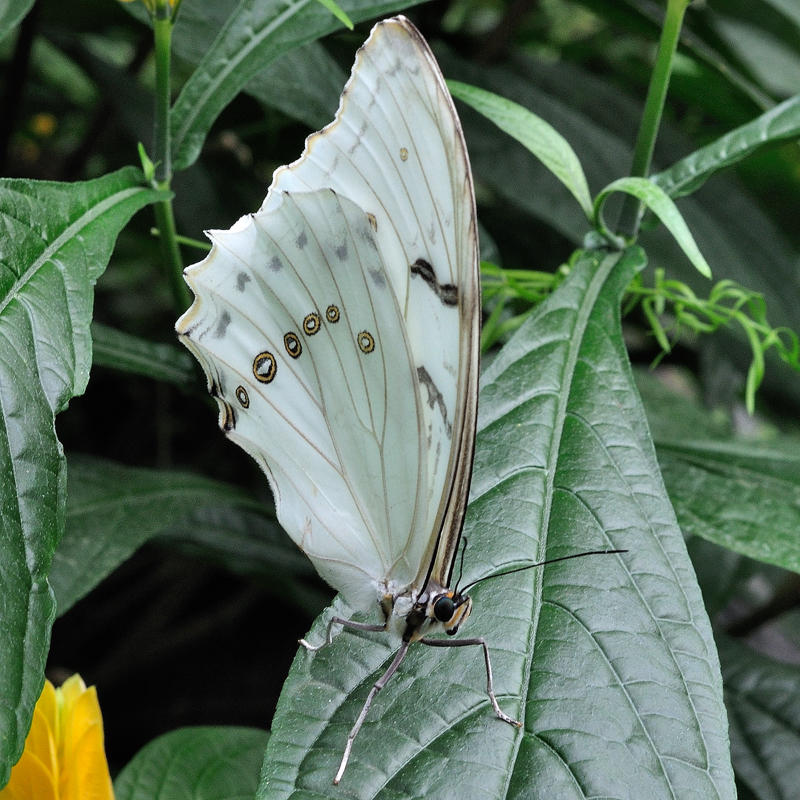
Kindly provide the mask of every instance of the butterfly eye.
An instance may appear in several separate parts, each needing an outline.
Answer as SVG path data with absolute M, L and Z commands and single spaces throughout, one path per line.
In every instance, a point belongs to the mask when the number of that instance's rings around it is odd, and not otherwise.
M 448 622 L 452 617 L 455 611 L 456 606 L 452 598 L 444 596 L 438 599 L 434 604 L 434 615 L 439 622 Z

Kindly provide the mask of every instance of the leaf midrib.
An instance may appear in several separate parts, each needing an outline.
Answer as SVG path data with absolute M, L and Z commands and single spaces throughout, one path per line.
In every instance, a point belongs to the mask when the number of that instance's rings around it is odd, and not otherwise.
M 124 189 L 113 194 L 94 205 L 61 232 L 41 253 L 19 277 L 10 288 L 6 296 L 0 299 L 0 321 L 7 306 L 21 294 L 23 289 L 33 278 L 40 268 L 50 261 L 70 240 L 77 237 L 80 232 L 104 214 L 109 209 L 143 190 L 137 186 Z M 29 229 L 34 230 L 34 226 L 29 224 Z
M 308 5 L 309 0 L 298 0 L 265 26 L 262 30 L 256 32 L 244 48 L 238 49 L 234 57 L 229 56 L 226 60 L 227 68 L 215 73 L 205 73 L 213 78 L 199 97 L 192 105 L 189 113 L 184 115 L 182 123 L 173 134 L 173 141 L 176 146 L 176 155 L 180 158 L 182 150 L 186 148 L 187 134 L 193 126 L 195 121 L 207 105 L 208 99 L 218 91 L 218 87 L 226 81 L 229 75 L 237 69 L 240 63 L 274 31 L 298 13 L 304 6 Z M 176 103 L 175 108 L 182 108 L 184 94 L 182 94 Z
M 558 402 L 547 460 L 543 509 L 541 518 L 544 535 L 540 537 L 535 561 L 543 561 L 550 525 L 553 490 L 560 449 L 575 370 L 589 320 L 594 309 L 599 295 L 612 269 L 618 262 L 618 258 L 608 255 L 600 261 L 591 278 L 577 310 L 575 325 L 569 338 L 568 353 L 562 373 L 564 377 L 558 396 Z M 522 683 L 521 708 L 526 708 L 541 605 L 544 569 L 533 571 L 533 616 L 531 626 L 530 646 L 525 657 L 524 675 L 528 678 Z M 527 734 L 524 718 L 521 734 L 516 737 L 510 763 L 516 764 L 522 740 Z M 514 771 L 513 767 L 508 772 L 503 796 L 508 796 Z M 506 366 L 505 371 L 517 362 L 513 362 Z

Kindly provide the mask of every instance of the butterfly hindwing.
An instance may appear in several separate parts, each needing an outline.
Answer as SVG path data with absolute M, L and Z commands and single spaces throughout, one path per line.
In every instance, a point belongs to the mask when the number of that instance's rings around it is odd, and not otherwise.
M 280 523 L 311 558 L 319 572 L 356 605 L 366 605 L 377 597 L 376 578 L 394 573 L 409 574 L 412 568 L 396 563 L 421 505 L 414 499 L 425 487 L 421 464 L 427 448 L 418 435 L 419 396 L 398 306 L 366 215 L 349 201 L 328 190 L 292 195 L 287 192 L 269 215 L 255 216 L 236 231 L 214 233 L 215 258 L 187 276 L 201 302 L 183 340 L 212 372 L 228 436 L 252 454 L 270 476 Z

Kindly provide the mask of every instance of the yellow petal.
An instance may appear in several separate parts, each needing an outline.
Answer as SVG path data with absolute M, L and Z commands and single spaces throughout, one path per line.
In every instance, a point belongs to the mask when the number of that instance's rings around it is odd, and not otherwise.
M 0 790 L 0 800 L 60 800 L 55 776 L 49 768 L 45 766 L 36 754 L 30 752 L 26 749 L 17 764 L 13 767 L 9 782 L 4 789 Z
M 55 728 L 52 724 L 53 716 L 47 706 L 47 702 L 43 703 L 41 698 L 34 710 L 31 728 L 25 743 L 25 753 L 36 757 L 41 764 L 53 777 L 53 782 L 57 784 L 58 772 L 58 761 L 57 744 L 55 736 Z M 43 692 L 43 698 L 49 689 L 54 688 L 48 681 Z
M 113 792 L 104 747 L 104 737 L 102 719 L 95 687 L 90 687 L 76 697 L 72 694 L 72 703 L 69 709 L 69 717 L 65 722 L 65 757 L 64 761 L 65 769 L 61 782 L 62 800 L 113 800 Z
M 9 784 L 0 791 L 0 800 L 113 800 L 113 790 L 103 744 L 103 724 L 95 687 L 87 688 L 79 675 L 73 675 L 57 690 L 47 680 L 35 709 L 31 727 L 22 757 L 12 770 Z

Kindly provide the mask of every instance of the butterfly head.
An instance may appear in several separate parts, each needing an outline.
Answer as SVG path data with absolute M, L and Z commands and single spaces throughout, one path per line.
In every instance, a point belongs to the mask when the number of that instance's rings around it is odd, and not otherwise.
M 412 609 L 406 617 L 406 630 L 403 637 L 408 641 L 415 641 L 428 634 L 443 630 L 449 635 L 454 635 L 469 616 L 472 608 L 472 599 L 466 594 L 435 585 L 419 596 Z
M 456 591 L 447 591 L 434 599 L 431 605 L 434 618 L 444 626 L 445 632 L 449 635 L 454 635 L 469 616 L 472 606 L 472 599 L 468 595 L 464 595 Z

